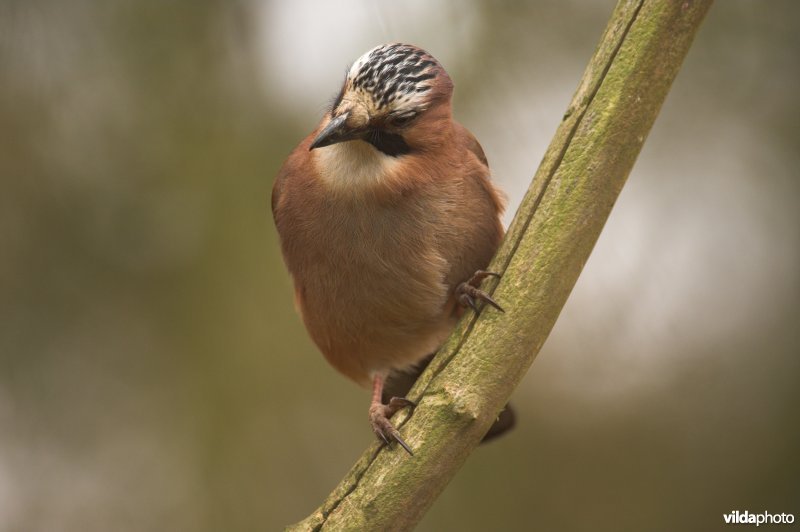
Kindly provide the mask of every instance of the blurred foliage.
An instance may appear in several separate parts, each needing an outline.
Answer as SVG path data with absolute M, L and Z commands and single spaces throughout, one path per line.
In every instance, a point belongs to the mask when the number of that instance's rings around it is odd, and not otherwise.
M 361 34 L 348 56 L 326 58 L 338 71 L 377 41 L 438 42 L 457 85 L 456 114 L 478 134 L 513 205 L 526 186 L 603 28 L 613 2 L 410 3 L 405 12 L 387 3 L 350 2 L 323 36 L 304 32 L 306 14 L 323 5 L 239 2 L 5 1 L 0 4 L 0 516 L 1 530 L 272 530 L 299 519 L 318 505 L 372 438 L 366 422 L 367 394 L 331 371 L 310 343 L 293 310 L 290 285 L 280 257 L 268 205 L 272 180 L 287 152 L 310 130 L 339 78 L 311 87 L 314 102 L 286 93 L 293 77 L 276 66 L 304 42 L 324 57 L 328 41 Z M 798 3 L 730 0 L 714 6 L 612 219 L 553 335 L 517 394 L 519 430 L 477 451 L 419 528 L 426 530 L 624 529 L 705 530 L 721 526 L 723 513 L 740 510 L 800 513 L 798 393 L 798 192 Z M 451 28 L 418 23 L 426 8 L 455 23 Z M 291 28 L 274 26 L 278 9 L 287 10 Z M 268 35 L 279 30 L 288 41 L 276 45 Z

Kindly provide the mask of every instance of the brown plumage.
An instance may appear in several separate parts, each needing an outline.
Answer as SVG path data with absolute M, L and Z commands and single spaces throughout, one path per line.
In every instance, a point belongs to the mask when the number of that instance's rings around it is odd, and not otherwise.
M 436 350 L 453 329 L 464 304 L 474 305 L 474 299 L 491 299 L 475 288 L 479 278 L 466 285 L 476 271 L 487 267 L 504 233 L 499 217 L 504 207 L 501 197 L 489 180 L 489 169 L 482 148 L 470 132 L 451 118 L 452 81 L 439 63 L 424 51 L 409 45 L 393 44 L 377 47 L 360 58 L 350 70 L 335 105 L 318 126 L 288 157 L 273 186 L 272 207 L 284 257 L 294 282 L 296 306 L 314 342 L 335 369 L 363 386 L 373 385 L 373 402 L 369 415 L 376 434 L 386 440 L 396 439 L 410 452 L 388 419 L 395 411 L 409 403 L 398 399 L 384 406 L 380 400 L 384 380 L 394 371 L 408 371 Z

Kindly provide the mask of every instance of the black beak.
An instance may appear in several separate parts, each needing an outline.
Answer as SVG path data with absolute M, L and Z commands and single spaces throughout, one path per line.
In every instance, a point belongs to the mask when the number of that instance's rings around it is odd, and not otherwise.
M 346 123 L 348 112 L 332 119 L 326 127 L 318 134 L 309 147 L 309 151 L 321 147 L 323 147 L 342 142 L 359 138 L 361 133 L 360 131 L 349 128 Z

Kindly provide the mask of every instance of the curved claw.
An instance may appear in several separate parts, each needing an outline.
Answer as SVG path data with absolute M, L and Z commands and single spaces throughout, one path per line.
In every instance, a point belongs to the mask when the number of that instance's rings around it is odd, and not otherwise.
M 376 435 L 381 439 L 383 440 L 386 445 L 390 444 L 390 441 L 385 434 L 381 431 L 375 430 Z
M 478 291 L 480 292 L 480 296 L 479 297 L 495 308 L 499 311 L 503 313 L 505 312 L 503 308 L 494 300 L 489 295 L 482 291 Z
M 477 270 L 468 281 L 463 282 L 456 287 L 457 301 L 463 306 L 470 306 L 477 314 L 478 310 L 475 300 L 482 300 L 504 314 L 504 309 L 490 296 L 485 292 L 478 288 L 482 280 L 488 277 L 493 277 L 500 278 L 501 274 L 495 272 L 483 270 Z
M 413 408 L 417 406 L 415 402 L 403 397 L 392 397 L 388 404 L 389 408 L 392 409 L 392 414 L 402 408 L 407 407 L 411 407 Z
M 414 454 L 410 447 L 402 438 L 399 433 L 396 429 L 392 429 L 390 433 L 392 437 L 410 456 L 414 456 Z
M 475 287 L 468 283 L 461 283 L 456 290 L 460 294 L 457 299 L 462 306 L 470 306 L 477 314 L 478 310 L 475 300 L 477 299 L 484 301 L 495 308 L 499 311 L 504 313 L 504 309 L 490 296 L 485 292 Z
M 415 403 L 405 398 L 397 397 L 392 397 L 387 405 L 377 403 L 373 404 L 370 409 L 370 420 L 373 430 L 379 439 L 383 440 L 388 445 L 393 440 L 397 442 L 409 455 L 413 456 L 413 452 L 408 444 L 404 441 L 399 432 L 392 424 L 389 419 L 396 412 L 405 407 L 416 407 Z

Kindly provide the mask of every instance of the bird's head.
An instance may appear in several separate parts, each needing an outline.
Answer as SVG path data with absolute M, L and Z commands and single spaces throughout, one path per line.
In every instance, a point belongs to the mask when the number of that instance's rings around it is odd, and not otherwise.
M 346 141 L 359 140 L 367 142 L 387 155 L 395 157 L 410 152 L 415 143 L 412 131 L 417 130 L 417 136 L 426 136 L 426 130 L 434 128 L 438 119 L 450 119 L 450 103 L 453 87 L 451 80 L 437 60 L 420 48 L 407 44 L 393 43 L 379 46 L 362 55 L 351 67 L 329 114 L 323 121 L 324 126 L 310 145 L 310 150 Z

